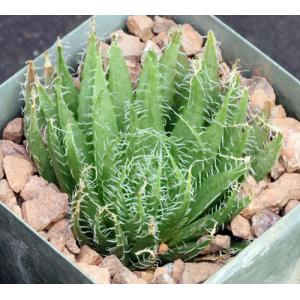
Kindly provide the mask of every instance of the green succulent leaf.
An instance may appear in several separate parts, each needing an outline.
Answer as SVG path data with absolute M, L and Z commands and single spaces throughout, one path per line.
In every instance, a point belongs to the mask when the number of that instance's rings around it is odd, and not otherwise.
M 171 247 L 179 243 L 186 242 L 190 242 L 194 239 L 201 236 L 205 236 L 208 234 L 213 234 L 217 231 L 220 226 L 222 226 L 228 222 L 235 216 L 239 214 L 250 202 L 250 198 L 238 199 L 237 192 L 233 190 L 230 196 L 224 199 L 223 203 L 213 212 L 206 215 L 198 219 L 181 229 L 174 233 L 171 239 L 168 243 L 169 247 Z
M 68 108 L 64 101 L 61 89 L 61 83 L 59 77 L 55 84 L 56 98 L 56 102 L 60 127 L 63 131 L 63 138 L 66 152 L 67 160 L 72 176 L 76 183 L 78 183 L 80 179 L 81 173 L 86 166 L 89 165 L 92 160 L 88 145 L 85 136 L 82 131 L 78 123 L 75 119 L 72 112 Z
M 29 146 L 31 155 L 38 169 L 39 173 L 43 177 L 49 182 L 56 183 L 56 178 L 52 167 L 50 163 L 49 155 L 49 151 L 43 139 L 38 122 L 35 99 L 36 99 L 36 93 L 34 88 L 32 91 L 32 100 L 30 112 L 30 121 L 28 131 L 27 139 Z
M 87 203 L 89 196 L 87 193 L 85 182 L 82 178 L 72 196 L 72 212 L 71 221 L 72 229 L 80 245 L 85 245 L 83 244 L 92 245 L 93 243 L 92 239 L 88 236 L 89 230 L 90 230 L 87 223 L 86 214 L 85 214 L 83 209 L 84 205 L 87 205 Z
M 75 187 L 75 183 L 68 167 L 66 154 L 65 149 L 63 146 L 62 140 L 58 131 L 54 124 L 54 120 L 49 120 L 47 128 L 47 141 L 49 152 L 50 159 L 59 185 L 63 192 L 69 193 L 69 196 L 73 192 Z
M 174 90 L 174 99 L 175 109 L 179 111 L 181 107 L 185 106 L 189 98 L 190 92 L 190 82 L 192 75 L 192 68 L 189 61 L 187 56 L 184 52 L 180 51 L 178 54 L 178 57 L 175 72 L 176 74 L 174 79 L 175 83 Z
M 162 102 L 168 107 L 172 107 L 174 103 L 175 86 L 176 70 L 178 62 L 178 58 L 180 51 L 181 41 L 182 35 L 180 31 L 174 33 L 172 39 L 170 43 L 167 47 L 160 59 L 159 64 L 160 73 L 161 87 L 161 94 Z
M 215 201 L 217 201 L 219 196 L 223 194 L 226 190 L 242 176 L 245 175 L 249 168 L 246 163 L 242 161 L 238 166 L 230 170 L 212 175 L 207 178 L 199 184 L 198 188 L 196 192 L 196 200 L 191 205 L 191 211 L 189 215 L 189 220 L 192 221 L 201 216 L 211 207 L 215 204 Z
M 24 89 L 23 91 L 25 104 L 24 105 L 24 133 L 26 137 L 27 139 L 29 135 L 30 117 L 32 101 L 32 90 L 33 86 L 36 81 L 36 78 L 35 69 L 32 61 L 29 61 L 28 64 L 26 76 L 25 80 Z
M 190 93 L 188 101 L 186 105 L 183 109 L 182 118 L 179 118 L 172 132 L 172 135 L 178 138 L 189 140 L 194 140 L 194 134 L 190 130 L 189 126 L 193 128 L 197 133 L 201 133 L 201 128 L 203 124 L 203 113 L 205 105 L 204 101 L 204 94 L 201 85 L 201 70 L 194 74 L 191 80 L 190 87 Z
M 64 100 L 66 104 L 69 109 L 73 114 L 75 116 L 77 115 L 78 97 L 78 91 L 76 87 L 73 79 L 68 69 L 68 67 L 65 62 L 63 50 L 63 47 L 60 40 L 58 39 L 57 43 L 57 47 L 56 49 L 57 53 L 56 57 L 57 63 L 57 74 L 61 79 L 61 84 L 64 96 Z
M 206 106 L 205 107 L 204 114 L 206 121 L 209 121 L 219 108 L 222 102 L 221 97 L 220 91 L 219 76 L 219 69 L 220 69 L 218 60 L 217 55 L 217 48 L 216 44 L 217 44 L 215 36 L 213 32 L 209 31 L 207 35 L 207 40 L 205 46 L 205 50 L 204 55 L 201 62 L 201 68 L 203 73 L 202 84 L 203 91 L 205 95 Z
M 247 143 L 246 154 L 250 156 L 254 156 L 260 149 L 263 149 L 268 142 L 269 140 L 270 130 L 268 126 L 267 125 L 267 119 L 265 115 L 262 114 L 254 116 L 250 122 L 249 133 L 249 137 Z
M 177 172 L 178 176 L 178 180 L 180 185 L 177 203 L 172 209 L 170 213 L 166 213 L 165 217 L 162 220 L 159 225 L 159 237 L 162 242 L 165 242 L 169 240 L 173 233 L 183 222 L 192 201 L 193 200 L 192 195 L 192 174 L 191 169 L 189 169 L 186 181 L 184 177 L 180 172 L 173 159 L 172 158 L 172 163 L 174 167 L 175 172 Z
M 43 111 L 43 113 L 47 122 L 51 119 L 55 122 L 56 125 L 58 125 L 58 120 L 57 107 L 56 103 L 51 97 L 48 93 L 45 87 L 37 80 L 36 81 L 36 87 L 37 93 L 41 107 Z
M 93 224 L 93 243 L 98 251 L 103 255 L 107 255 L 109 251 L 107 251 L 115 246 L 115 242 L 112 238 L 112 232 L 114 232 L 114 228 L 112 227 L 107 226 L 106 221 L 108 217 L 109 219 L 109 214 L 106 209 L 106 207 L 103 207 L 99 208 L 95 216 Z
M 121 226 L 116 216 L 114 216 L 113 219 L 114 223 L 115 235 L 116 243 L 115 241 L 115 246 L 111 249 L 111 253 L 115 254 L 121 260 L 126 264 L 127 263 L 127 259 L 128 245 L 125 235 Z
M 109 179 L 113 172 L 112 168 L 114 163 L 114 152 L 113 148 L 114 144 L 114 139 L 118 138 L 118 129 L 117 122 L 113 106 L 111 102 L 111 97 L 106 88 L 99 95 L 96 99 L 94 107 L 93 128 L 94 161 L 98 176 L 105 180 Z
M 149 50 L 144 60 L 143 69 L 139 81 L 139 85 L 136 92 L 135 102 L 136 108 L 138 112 L 138 125 L 139 129 L 147 129 L 151 128 L 159 132 L 163 131 L 162 113 L 161 106 L 161 100 L 159 92 L 159 83 L 158 62 L 155 53 Z
M 209 240 L 201 242 L 194 242 L 186 243 L 172 247 L 167 253 L 163 254 L 160 258 L 164 263 L 171 262 L 175 261 L 177 259 L 181 259 L 185 261 L 188 261 L 192 259 L 198 255 L 204 248 L 208 246 L 209 242 Z
M 78 120 L 84 135 L 85 135 L 89 145 L 92 145 L 93 133 L 92 127 L 93 121 L 93 112 L 94 104 L 95 100 L 103 90 L 107 88 L 107 83 L 104 72 L 102 66 L 102 62 L 101 55 L 97 48 L 97 43 L 96 32 L 92 31 L 89 37 L 87 48 L 85 56 L 81 78 L 80 89 L 78 97 L 78 108 L 77 112 L 78 116 Z
M 282 134 L 278 133 L 277 136 L 262 149 L 261 149 L 256 153 L 252 162 L 251 165 L 253 175 L 256 180 L 259 181 L 265 178 L 277 161 L 279 157 L 281 148 L 282 146 L 283 138 Z
M 120 48 L 113 43 L 110 47 L 109 58 L 109 90 L 112 96 L 112 101 L 114 108 L 118 124 L 119 131 L 124 131 L 128 126 L 128 116 L 126 119 L 127 110 L 131 102 L 133 93 L 128 71 L 125 61 Z

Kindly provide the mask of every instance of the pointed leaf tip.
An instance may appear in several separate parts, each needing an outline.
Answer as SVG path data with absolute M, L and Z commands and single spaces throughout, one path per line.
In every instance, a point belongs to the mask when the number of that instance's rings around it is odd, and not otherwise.
M 44 54 L 44 67 L 47 68 L 52 67 L 52 64 L 49 56 L 49 52 L 47 51 L 45 51 Z
M 56 47 L 59 48 L 63 48 L 62 42 L 59 36 L 57 38 Z

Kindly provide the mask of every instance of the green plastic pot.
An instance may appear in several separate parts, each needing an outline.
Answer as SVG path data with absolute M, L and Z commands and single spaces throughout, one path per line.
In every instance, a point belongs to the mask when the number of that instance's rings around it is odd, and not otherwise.
M 69 261 L 21 220 L 0 204 L 0 282 L 7 283 L 93 283 L 85 276 Z M 211 277 L 206 283 L 300 283 L 300 211 L 299 206 L 281 220 Z M 174 16 L 173 19 L 178 23 L 189 23 L 204 35 L 211 29 L 216 33 L 217 38 L 221 43 L 222 51 L 225 61 L 232 62 L 239 59 L 244 70 L 248 70 L 246 75 L 255 74 L 265 76 L 275 89 L 278 102 L 284 105 L 289 116 L 300 119 L 300 107 L 297 100 L 300 89 L 299 81 L 217 18 L 212 16 Z M 0 132 L 7 122 L 21 114 L 22 103 L 19 101 L 21 88 L 19 83 L 24 81 L 25 67 L 0 86 Z M 81 51 L 85 44 L 89 30 L 89 20 L 64 37 L 63 42 L 69 46 L 66 50 L 68 57 L 68 64 L 75 65 Z M 120 28 L 124 28 L 127 16 L 96 16 L 98 36 L 106 36 L 110 33 Z M 35 60 L 36 66 L 42 66 L 43 62 L 42 56 Z M 49 51 L 50 55 L 54 55 L 54 47 L 50 47 Z

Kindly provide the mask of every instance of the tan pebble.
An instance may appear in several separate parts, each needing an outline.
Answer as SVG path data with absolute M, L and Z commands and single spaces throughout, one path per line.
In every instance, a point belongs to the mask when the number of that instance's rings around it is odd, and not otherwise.
M 251 240 L 253 237 L 251 230 L 250 224 L 248 220 L 240 215 L 237 215 L 237 216 L 233 218 L 230 224 L 230 227 L 233 235 L 240 238 L 247 240 Z
M 64 248 L 66 243 L 66 234 L 68 223 L 66 219 L 63 219 L 53 224 L 53 226 L 49 229 L 48 234 L 48 239 L 51 244 L 57 249 L 61 252 Z
M 14 205 L 10 207 L 9 207 L 12 212 L 20 219 L 22 219 L 22 211 L 19 205 Z
M 285 169 L 282 164 L 281 164 L 278 160 L 276 164 L 275 164 L 271 170 L 270 175 L 273 180 L 277 180 L 285 171 Z
M 158 16 L 155 16 L 154 18 L 154 22 L 152 27 L 152 31 L 157 34 L 164 32 L 167 33 L 172 27 L 176 26 L 176 24 L 173 20 Z
M 50 244 L 59 251 L 62 252 L 65 246 L 65 241 L 64 237 L 61 236 L 54 239 L 49 240 Z
M 143 55 L 144 44 L 145 43 L 141 42 L 139 38 L 125 33 L 121 30 L 119 30 L 111 34 L 113 38 L 114 36 L 117 42 L 117 43 L 121 50 L 123 55 L 126 59 L 131 61 L 140 62 L 141 58 L 142 53 Z
M 255 236 L 258 237 L 260 236 L 272 226 L 276 223 L 281 219 L 281 217 L 274 213 L 268 210 L 260 210 L 262 211 L 258 211 L 252 218 L 252 230 Z
M 268 111 L 274 107 L 275 105 L 276 96 L 272 86 L 270 84 L 266 79 L 266 78 L 259 76 L 254 76 L 249 79 L 243 79 L 241 83 L 249 88 L 250 101 L 249 104 L 251 109 L 254 111 L 259 111 L 266 110 Z
M 0 182 L 0 202 L 5 203 L 3 204 L 9 203 L 17 204 L 15 203 L 17 203 L 15 195 L 12 189 L 9 185 L 6 179 L 1 179 Z
M 226 235 L 222 235 L 218 234 L 213 238 L 212 244 L 216 246 L 222 248 L 220 249 L 225 249 L 225 250 L 230 248 L 231 244 L 231 240 L 230 236 Z
M 183 272 L 185 267 L 185 263 L 180 259 L 176 259 L 173 264 L 172 276 L 176 283 L 179 283 L 181 280 Z
M 300 170 L 300 132 L 289 132 L 291 133 L 285 135 L 284 138 L 283 145 L 281 151 L 281 160 L 282 164 L 286 170 L 287 172 L 292 173 L 298 170 Z
M 3 160 L 3 165 L 4 171 L 6 175 L 7 180 L 12 189 L 17 193 L 21 191 L 28 179 L 30 175 L 33 175 L 34 170 L 32 164 L 27 160 L 23 158 L 18 156 L 8 155 Z
M 20 145 L 13 142 L 9 140 L 1 140 L 0 143 L 0 147 L 2 151 L 3 157 L 4 157 L 8 155 L 17 155 L 22 157 L 28 160 L 30 160 L 30 157 L 27 151 L 26 150 L 24 145 Z
M 270 120 L 274 130 L 279 131 L 283 136 L 283 145 L 281 151 L 280 161 L 282 165 L 283 165 L 287 172 L 291 173 L 295 171 L 300 169 L 300 152 L 299 147 L 300 141 L 299 143 L 300 131 L 300 122 L 295 119 L 291 118 L 275 118 Z
M 162 274 L 158 276 L 157 275 L 155 282 L 153 283 L 158 284 L 176 284 L 175 280 L 174 280 L 170 274 Z
M 278 131 L 284 135 L 285 135 L 291 132 L 300 132 L 300 122 L 297 120 L 296 119 L 287 117 L 288 118 L 274 118 L 270 120 L 271 125 L 273 126 L 276 131 Z
M 142 40 L 145 42 L 152 38 L 153 36 L 152 29 L 151 31 L 153 24 L 153 20 L 150 18 L 146 16 L 140 16 L 136 15 L 134 16 L 129 16 L 127 22 L 127 27 L 129 32 L 137 36 Z
M 69 251 L 65 246 L 63 250 L 62 249 L 62 254 L 73 263 L 77 262 L 76 261 L 75 255 Z
M 194 284 L 203 282 L 219 270 L 221 266 L 217 264 L 204 262 L 200 262 L 202 263 L 186 263 L 185 266 L 184 273 L 183 271 L 181 283 L 186 284 Z
M 31 226 L 38 231 L 42 230 L 46 228 L 51 224 L 56 222 L 64 218 L 67 214 L 69 210 L 68 203 L 68 198 L 67 194 L 59 193 L 54 190 L 50 188 L 45 188 L 39 193 L 38 197 L 31 200 L 27 201 L 22 204 L 22 212 L 24 220 Z
M 88 277 L 92 279 L 95 283 L 100 284 L 109 284 L 110 282 L 110 274 L 107 268 L 99 267 L 94 265 L 90 265 L 83 263 L 76 263 L 77 267 Z
M 112 283 L 119 284 L 145 284 L 147 283 L 144 279 L 140 278 L 135 274 L 128 269 L 126 268 L 124 268 L 121 272 L 117 273 L 113 278 Z
M 154 272 L 150 270 L 145 270 L 147 271 L 134 271 L 133 273 L 138 277 L 144 280 L 148 283 L 150 283 L 151 282 L 153 278 L 153 274 Z
M 203 43 L 203 39 L 201 35 L 189 24 L 185 24 L 181 26 L 182 34 L 182 40 L 181 45 L 184 52 L 189 56 L 195 55 L 201 50 Z
M 300 182 L 300 174 L 294 173 L 284 173 L 279 179 L 269 184 L 268 187 L 257 196 L 252 199 L 248 207 L 244 209 L 241 213 L 244 216 L 250 219 L 256 212 L 265 209 L 278 213 L 288 202 L 290 200 L 300 200 L 300 188 L 299 190 Z
M 241 187 L 240 196 L 242 197 L 246 197 L 248 196 L 253 197 L 259 195 L 267 186 L 267 180 L 265 179 L 258 182 L 250 175 L 248 175 L 243 183 Z
M 271 116 L 270 116 L 272 119 L 277 118 L 286 118 L 287 115 L 286 114 L 285 110 L 282 105 L 277 105 L 273 107 L 272 106 L 271 112 Z
M 162 281 L 166 280 L 173 279 L 172 277 L 173 267 L 173 263 L 169 263 L 161 267 L 156 268 L 153 275 L 152 283 L 162 283 Z
M 163 48 L 169 43 L 170 39 L 169 34 L 165 32 L 162 32 L 160 33 L 152 39 L 153 42 L 158 45 L 158 47 L 162 49 Z
M 36 198 L 40 196 L 39 195 L 47 186 L 48 188 L 48 183 L 46 180 L 39 176 L 35 175 L 36 176 L 30 176 L 28 179 L 21 192 L 20 195 L 24 201 L 28 201 Z
M 167 251 L 168 253 L 169 248 L 167 244 L 163 243 L 161 243 L 158 248 L 158 254 L 162 255 L 166 253 Z
M 16 118 L 8 123 L 4 129 L 3 132 L 3 139 L 13 141 L 11 142 L 19 143 L 22 141 L 23 137 L 24 126 L 23 123 L 23 118 Z
M 80 254 L 78 255 L 77 262 L 81 263 L 85 263 L 91 265 L 99 265 L 103 259 L 96 251 L 92 249 L 88 246 L 87 245 L 83 245 L 80 250 Z
M 48 240 L 48 235 L 46 231 L 39 231 L 38 233 L 43 239 Z
M 284 215 L 288 214 L 291 211 L 295 208 L 300 204 L 300 201 L 294 200 L 290 200 L 287 204 L 284 209 Z
M 66 236 L 66 246 L 69 251 L 74 254 L 79 254 L 81 250 L 80 249 L 77 244 L 74 234 L 72 231 L 70 226 L 68 226 Z
M 50 243 L 60 251 L 62 251 L 66 246 L 66 248 L 70 253 L 74 254 L 78 254 L 80 253 L 80 249 L 77 244 L 74 236 L 72 232 L 71 231 L 70 226 L 67 220 L 66 219 L 62 219 L 54 224 L 49 230 L 48 232 L 48 236 Z
M 22 214 L 21 209 L 18 205 L 17 202 L 15 195 L 13 191 L 9 185 L 6 179 L 1 179 L 0 182 L 0 202 L 4 204 L 8 209 L 18 217 L 21 219 L 22 218 Z
M 118 256 L 112 255 L 105 257 L 102 261 L 99 266 L 102 267 L 107 268 L 112 277 L 121 272 L 125 269 L 125 267 L 117 257 Z

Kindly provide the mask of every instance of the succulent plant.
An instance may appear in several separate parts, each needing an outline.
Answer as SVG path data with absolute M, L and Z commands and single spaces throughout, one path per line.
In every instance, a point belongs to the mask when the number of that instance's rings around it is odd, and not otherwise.
M 197 60 L 193 69 L 185 54 L 181 50 L 181 30 L 174 33 L 160 60 L 151 50 L 146 54 L 137 88 L 133 90 L 123 55 L 115 40 L 110 47 L 108 72 L 104 72 L 95 31 L 93 29 L 89 36 L 81 74 L 80 90 L 75 87 L 73 79 L 65 62 L 62 44 L 57 41 L 57 64 L 55 72 L 46 56 L 44 79 L 39 79 L 35 72 L 33 64 L 29 62 L 27 77 L 24 91 L 25 103 L 25 130 L 30 152 L 42 177 L 59 185 L 62 190 L 70 195 L 72 211 L 71 218 L 72 227 L 79 243 L 89 245 L 103 255 L 116 254 L 124 264 L 134 269 L 143 269 L 158 263 L 171 261 L 177 258 L 188 260 L 194 258 L 209 242 L 214 233 L 242 210 L 249 202 L 249 198 L 242 199 L 239 190 L 244 179 L 249 173 L 258 180 L 265 177 L 277 159 L 282 141 L 282 135 L 270 132 L 265 115 L 248 115 L 248 91 L 241 86 L 239 72 L 235 69 L 226 83 L 220 80 L 216 49 L 216 40 L 212 31 L 208 32 L 204 55 Z

